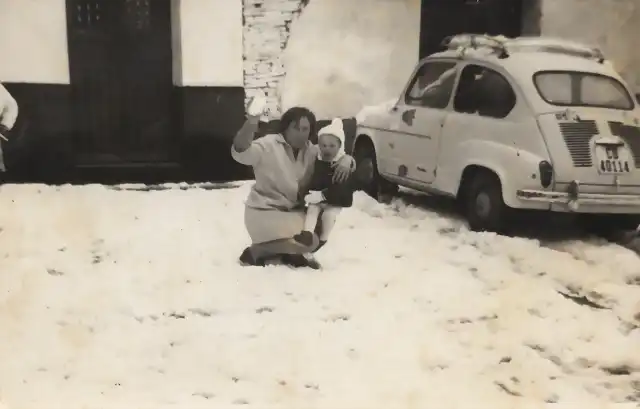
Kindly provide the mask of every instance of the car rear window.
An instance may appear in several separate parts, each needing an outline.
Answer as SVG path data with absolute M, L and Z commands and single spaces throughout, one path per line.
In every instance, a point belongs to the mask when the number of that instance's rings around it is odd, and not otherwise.
M 533 78 L 536 87 L 540 95 L 547 103 L 560 106 L 580 106 L 599 107 L 624 110 L 632 110 L 635 105 L 631 96 L 621 82 L 609 76 L 591 73 L 568 71 L 542 71 L 535 74 Z

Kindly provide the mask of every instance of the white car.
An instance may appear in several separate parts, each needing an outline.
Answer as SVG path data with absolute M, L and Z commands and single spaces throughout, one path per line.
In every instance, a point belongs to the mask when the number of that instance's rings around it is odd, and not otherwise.
M 398 185 L 430 193 L 459 199 L 472 230 L 501 231 L 515 208 L 581 214 L 585 219 L 624 229 L 637 228 L 640 214 L 640 109 L 629 87 L 599 51 L 583 44 L 543 37 L 524 37 L 512 39 L 482 35 L 462 34 L 446 39 L 446 51 L 434 54 L 420 61 L 398 100 L 360 118 L 352 149 L 359 165 L 370 168 L 368 192 L 374 196 L 394 192 Z

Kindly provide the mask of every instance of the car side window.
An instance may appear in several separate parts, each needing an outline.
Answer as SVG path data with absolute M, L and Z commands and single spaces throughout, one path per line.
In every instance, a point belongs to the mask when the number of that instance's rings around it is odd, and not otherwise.
M 453 90 L 457 71 L 455 62 L 435 61 L 427 62 L 421 66 L 412 80 L 405 96 L 405 102 L 407 105 L 430 108 L 443 109 L 448 106 Z
M 516 102 L 516 94 L 507 79 L 501 74 L 491 69 L 476 65 L 471 64 L 464 67 L 461 73 L 459 82 L 454 101 L 454 111 L 462 113 L 477 113 L 481 116 L 496 118 L 505 118 L 514 109 Z

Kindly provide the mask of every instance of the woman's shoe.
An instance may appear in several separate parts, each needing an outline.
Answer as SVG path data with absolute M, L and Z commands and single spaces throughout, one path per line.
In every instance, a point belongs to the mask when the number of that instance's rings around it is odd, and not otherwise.
M 320 269 L 321 265 L 310 255 L 294 254 L 286 254 L 282 256 L 282 260 L 283 264 L 287 265 L 294 268 L 300 268 L 307 267 L 316 270 Z
M 301 255 L 299 254 L 284 254 L 281 256 L 281 260 L 283 264 L 291 267 L 296 268 L 306 267 L 307 263 L 306 259 Z
M 318 247 L 312 252 L 314 253 L 320 250 L 327 242 L 327 240 L 320 240 L 319 243 Z
M 320 270 L 321 268 L 321 264 L 314 258 L 312 254 L 306 254 L 308 255 L 303 255 L 307 262 L 307 267 L 308 267 L 315 270 Z
M 251 252 L 250 248 L 248 246 L 242 253 L 239 258 L 239 261 L 241 265 L 246 266 L 259 266 L 263 267 L 267 264 L 264 260 L 255 258 Z

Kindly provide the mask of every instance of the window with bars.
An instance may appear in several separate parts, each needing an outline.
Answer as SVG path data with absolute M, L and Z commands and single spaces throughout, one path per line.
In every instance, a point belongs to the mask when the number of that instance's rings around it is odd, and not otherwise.
M 106 25 L 120 26 L 130 31 L 145 31 L 150 29 L 152 21 L 151 12 L 151 0 L 75 0 L 70 15 L 73 29 L 82 31 L 106 29 Z
M 127 27 L 131 30 L 140 31 L 148 30 L 151 26 L 151 19 L 150 0 L 125 0 L 125 19 Z
M 75 7 L 73 10 L 73 17 L 72 19 L 74 28 L 83 30 L 98 27 L 105 23 L 104 9 L 102 6 L 100 1 L 88 1 L 76 1 Z

